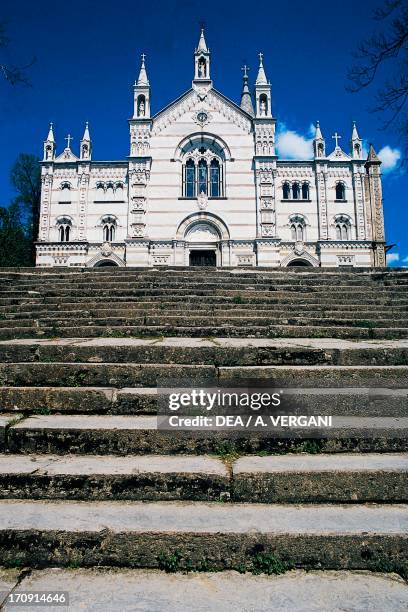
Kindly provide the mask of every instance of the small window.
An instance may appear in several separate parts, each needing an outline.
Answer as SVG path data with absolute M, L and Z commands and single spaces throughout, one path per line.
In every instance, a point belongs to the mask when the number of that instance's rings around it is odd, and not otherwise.
M 300 199 L 300 188 L 298 183 L 293 183 L 292 188 L 292 195 L 293 199 Z
M 307 200 L 309 200 L 310 195 L 309 192 L 309 186 L 307 183 L 303 183 L 302 186 L 302 199 Z
M 336 200 L 345 200 L 346 198 L 346 194 L 345 187 L 344 183 L 339 182 L 339 183 L 336 184 Z
M 284 183 L 282 188 L 283 194 L 283 199 L 290 199 L 290 187 L 289 183 Z

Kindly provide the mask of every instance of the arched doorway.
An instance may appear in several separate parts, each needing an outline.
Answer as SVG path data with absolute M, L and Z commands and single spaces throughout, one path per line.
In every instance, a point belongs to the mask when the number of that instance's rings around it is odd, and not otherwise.
M 309 262 L 303 259 L 294 259 L 287 264 L 287 267 L 312 267 L 312 264 Z
M 220 235 L 217 228 L 210 222 L 200 221 L 190 226 L 185 237 L 189 245 L 189 266 L 205 266 L 203 267 L 216 266 L 220 263 L 220 251 L 219 247 Z
M 111 260 L 102 260 L 98 262 L 97 262 L 94 267 L 118 267 L 118 264 L 115 262 Z

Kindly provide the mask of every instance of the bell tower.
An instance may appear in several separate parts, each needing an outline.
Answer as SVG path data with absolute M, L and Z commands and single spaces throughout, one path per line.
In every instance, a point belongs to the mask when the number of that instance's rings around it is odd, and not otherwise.
M 194 53 L 195 67 L 194 82 L 207 82 L 207 83 L 211 81 L 210 72 L 210 52 L 207 46 L 205 39 L 204 32 L 204 28 L 202 28 L 198 45 Z

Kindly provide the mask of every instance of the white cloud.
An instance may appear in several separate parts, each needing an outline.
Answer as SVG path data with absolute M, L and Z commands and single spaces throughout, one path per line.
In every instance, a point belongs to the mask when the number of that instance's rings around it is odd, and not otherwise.
M 406 257 L 401 261 L 404 263 L 408 263 L 408 256 Z
M 401 152 L 397 149 L 392 149 L 390 146 L 386 145 L 378 152 L 378 156 L 382 162 L 381 168 L 384 173 L 389 172 L 395 169 L 401 157 Z
M 281 157 L 289 159 L 309 159 L 313 158 L 313 139 L 305 137 L 292 130 L 284 130 L 279 133 L 277 137 L 277 146 L 279 154 Z
M 400 258 L 399 253 L 390 253 L 388 254 L 387 255 L 387 263 L 389 263 L 398 262 Z

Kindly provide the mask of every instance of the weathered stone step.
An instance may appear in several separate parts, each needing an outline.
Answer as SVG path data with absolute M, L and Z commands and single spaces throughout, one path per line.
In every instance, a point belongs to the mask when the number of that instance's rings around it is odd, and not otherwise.
M 334 502 L 338 503 L 353 502 L 408 502 L 408 454 L 361 454 L 326 455 L 289 454 L 280 456 L 248 456 L 239 458 L 232 466 L 233 475 L 232 484 L 232 499 L 236 501 L 276 503 Z
M 126 337 L 147 338 L 160 338 L 164 336 L 171 336 L 205 338 L 214 337 L 239 338 L 313 338 L 366 339 L 406 339 L 408 335 L 407 328 L 391 327 L 386 328 L 366 327 L 325 327 L 300 325 L 252 326 L 247 325 L 233 326 L 224 325 L 207 327 L 187 326 L 178 326 L 172 327 L 167 325 L 157 326 L 97 326 L 93 325 L 70 327 L 21 327 L 14 325 L 9 327 L 0 328 L 0 339 L 31 338 L 41 337 L 50 338 L 78 338 L 103 337 L 122 338 Z
M 159 386 L 171 382 L 192 385 L 216 384 L 224 386 L 233 384 L 243 386 L 249 381 L 269 381 L 270 387 L 303 387 L 307 388 L 320 387 L 381 387 L 408 388 L 408 365 L 392 366 L 343 366 L 339 365 L 277 366 L 221 366 L 180 364 L 128 363 L 109 363 L 22 362 L 18 363 L 0 363 L 0 382 L 2 386 L 78 386 L 114 387 Z
M 65 387 L 4 387 L 0 388 L 0 412 L 10 413 L 15 412 L 23 414 L 74 414 L 127 415 L 156 414 L 166 395 L 155 387 L 137 388 Z M 376 417 L 380 416 L 397 417 L 408 417 L 408 389 L 366 388 L 351 388 L 294 389 L 284 389 L 282 395 L 285 407 L 289 407 L 294 414 L 307 414 Z
M 353 308 L 377 305 L 383 308 L 393 308 L 397 306 L 407 307 L 408 299 L 404 297 L 374 295 L 363 299 L 355 298 L 355 296 L 335 296 L 329 292 L 321 296 L 305 294 L 291 295 L 278 295 L 272 292 L 268 295 L 260 296 L 248 296 L 247 292 L 243 292 L 236 295 L 225 295 L 219 294 L 201 295 L 192 293 L 184 295 L 172 293 L 161 295 L 153 295 L 125 296 L 118 294 L 110 297 L 109 303 L 119 306 L 150 303 L 153 301 L 157 304 L 166 304 L 170 302 L 178 304 L 236 304 L 288 305 L 302 305 L 322 307 L 341 306 Z M 101 305 L 106 306 L 108 301 L 102 296 L 89 295 L 81 297 L 66 296 L 62 297 L 35 297 L 27 296 L 19 298 L 10 298 L 0 297 L 0 306 L 7 307 L 16 306 L 20 307 L 28 305 L 38 307 L 77 307 L 84 305 L 89 308 Z
M 115 456 L 71 456 L 63 457 L 48 455 L 0 455 L 0 499 L 72 499 L 89 501 L 94 500 L 173 500 L 224 501 L 230 498 L 230 477 L 225 464 L 218 458 L 206 456 L 162 456 L 154 455 L 121 457 Z
M 210 323 L 221 326 L 226 325 L 232 326 L 243 323 L 252 326 L 301 325 L 320 327 L 334 326 L 338 327 L 387 328 L 408 328 L 408 320 L 406 316 L 391 316 L 386 319 L 382 319 L 372 313 L 368 319 L 352 318 L 340 315 L 311 317 L 303 314 L 296 316 L 283 315 L 279 316 L 272 312 L 267 312 L 262 315 L 258 312 L 256 317 L 254 313 L 241 315 L 234 313 L 223 316 L 217 313 L 187 314 L 183 313 L 179 316 L 162 312 L 156 316 L 151 313 L 140 312 L 126 317 L 118 317 L 110 316 L 98 317 L 90 316 L 85 313 L 80 316 L 65 317 L 59 316 L 51 318 L 44 315 L 37 319 L 17 319 L 18 327 L 30 327 L 34 325 L 40 328 L 47 328 L 55 326 L 59 328 L 71 327 L 74 319 L 78 326 L 100 326 L 105 325 L 109 327 L 149 325 L 189 326 L 204 326 Z M 0 328 L 10 328 L 10 320 L 0 320 Z
M 338 453 L 350 451 L 355 452 L 402 452 L 406 450 L 406 439 L 408 435 L 408 419 L 388 417 L 373 418 L 357 417 L 333 417 L 333 426 L 321 432 L 324 438 L 317 438 L 315 430 L 311 429 L 308 438 L 305 428 L 292 429 L 290 438 L 287 429 L 270 428 L 266 434 L 264 430 L 238 431 L 227 427 L 223 430 L 215 431 L 194 428 L 186 429 L 159 429 L 157 416 L 98 416 L 36 415 L 12 424 L 7 428 L 5 446 L 7 452 L 15 453 L 90 454 L 98 455 L 111 454 L 118 455 L 141 454 L 224 454 L 227 448 L 229 453 L 249 454 L 262 452 L 277 453 L 306 451 Z
M 152 339 L 130 338 L 66 339 L 45 340 L 27 339 L 0 341 L 0 362 L 62 362 L 159 363 L 166 364 L 187 363 L 193 365 L 224 365 L 229 366 L 244 365 L 310 365 L 314 364 L 349 365 L 408 365 L 408 340 L 377 340 L 353 341 L 338 339 L 274 339 L 262 338 L 254 339 L 218 338 L 162 338 Z
M 283 561 L 299 567 L 337 569 L 368 569 L 392 563 L 403 562 L 407 552 L 407 508 L 403 505 L 303 505 L 227 504 L 195 502 L 63 502 L 2 500 L 0 504 L 0 555 L 6 565 L 18 561 L 21 566 L 95 566 L 160 567 L 167 560 L 176 557 L 180 569 L 199 568 L 205 563 L 216 569 L 243 569 L 253 564 L 255 557 L 267 559 L 266 555 L 275 555 Z
M 0 308 L 0 318 L 4 322 L 13 320 L 32 320 L 40 315 L 52 318 L 59 318 L 64 317 L 65 319 L 89 316 L 100 318 L 108 316 L 121 317 L 127 317 L 147 313 L 151 315 L 163 315 L 163 313 L 170 313 L 174 316 L 184 316 L 187 310 L 191 310 L 191 305 L 187 303 L 152 303 L 131 303 L 127 305 L 113 305 L 108 308 L 97 304 L 93 306 L 85 305 L 81 309 L 76 305 L 71 309 L 62 305 L 58 310 L 53 304 L 51 308 L 44 309 L 44 305 L 34 305 L 29 308 L 25 305 Z M 195 312 L 212 315 L 220 312 L 224 313 L 228 312 L 236 316 L 246 316 L 255 313 L 279 316 L 301 315 L 301 308 L 297 305 L 288 305 L 278 308 L 274 305 L 238 304 L 230 302 L 222 305 L 206 303 L 195 305 Z M 353 312 L 348 306 L 334 305 L 329 307 L 320 305 L 314 305 L 312 314 L 325 317 L 330 316 L 346 317 L 352 319 L 373 319 L 373 310 L 360 308 Z M 376 307 L 375 316 L 381 319 L 406 319 L 408 314 L 408 306 L 400 306 L 384 309 Z
M 74 299 L 84 297 L 102 297 L 106 299 L 118 297 L 129 297 L 150 296 L 155 297 L 173 295 L 182 297 L 190 295 L 201 296 L 208 296 L 217 295 L 235 297 L 244 292 L 247 298 L 258 297 L 285 297 L 289 295 L 300 296 L 304 294 L 315 299 L 326 294 L 330 288 L 323 286 L 313 288 L 305 286 L 302 290 L 292 287 L 273 287 L 267 288 L 254 286 L 250 288 L 235 283 L 229 288 L 222 284 L 218 286 L 210 287 L 200 284 L 193 287 L 182 285 L 158 287 L 154 285 L 144 288 L 132 288 L 127 285 L 126 289 L 117 288 L 101 289 L 92 287 L 92 293 L 88 286 L 80 290 L 73 290 L 69 288 L 55 289 L 49 288 L 31 292 L 15 290 L 4 290 L 0 293 L 3 299 L 25 299 L 29 298 L 40 299 L 59 298 L 63 299 L 68 297 Z M 393 288 L 391 292 L 388 288 L 374 287 L 370 290 L 364 288 L 342 287 L 335 287 L 336 291 L 341 291 L 342 297 L 351 299 L 380 298 L 405 297 L 408 289 L 404 287 Z
M 89 602 L 97 611 L 122 612 L 135 609 L 135 601 L 140 611 L 169 612 L 207 612 L 211 611 L 228 612 L 263 612 L 274 609 L 283 612 L 313 612 L 318 609 L 328 611 L 345 609 L 356 611 L 379 611 L 406 612 L 408 605 L 408 588 L 402 579 L 395 574 L 385 574 L 363 571 L 310 571 L 294 570 L 281 575 L 265 575 L 265 571 L 274 572 L 273 563 L 262 565 L 262 559 L 268 560 L 268 556 L 261 557 L 248 564 L 248 570 L 261 575 L 241 574 L 236 571 L 188 573 L 170 573 L 154 570 L 108 568 L 78 569 L 65 569 L 58 568 L 32 571 L 28 573 L 23 570 L 5 570 L 0 574 L 5 590 L 15 593 L 22 591 L 69 591 L 71 610 L 89 610 Z M 203 563 L 199 570 L 211 566 Z
M 408 499 L 407 479 L 408 475 L 408 454 L 368 454 L 312 455 L 306 454 L 262 457 L 256 456 L 245 456 L 238 459 L 231 465 L 231 477 L 224 463 L 215 457 L 197 456 L 152 455 L 119 457 L 106 455 L 100 456 L 14 455 L 0 455 L 0 499 L 11 499 L 132 500 L 156 501 L 175 500 L 216 501 L 236 501 L 254 503 L 346 503 L 379 502 L 407 503 Z

